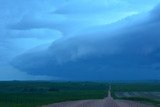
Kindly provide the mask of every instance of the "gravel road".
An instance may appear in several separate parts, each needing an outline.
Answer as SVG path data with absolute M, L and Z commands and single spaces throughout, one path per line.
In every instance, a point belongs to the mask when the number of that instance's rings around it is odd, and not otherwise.
M 105 98 L 101 100 L 89 100 L 75 101 L 60 103 L 54 104 L 43 106 L 41 107 L 153 107 L 155 106 L 140 103 L 132 101 L 122 100 L 115 100 L 111 97 L 110 90 L 108 92 L 108 97 Z
M 108 98 L 105 99 L 101 100 L 89 100 L 77 101 L 67 102 L 54 104 L 43 106 L 41 107 L 153 107 L 155 106 L 143 104 L 136 102 L 131 101 L 119 100 L 115 100 Z

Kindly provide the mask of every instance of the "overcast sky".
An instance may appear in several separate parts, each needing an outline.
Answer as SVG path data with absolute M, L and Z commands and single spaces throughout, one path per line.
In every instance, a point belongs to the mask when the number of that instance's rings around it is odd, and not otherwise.
M 159 79 L 160 77 L 160 22 L 160 0 L 138 0 L 140 1 L 132 0 L 13 0 L 0 0 L 0 75 L 0 80 L 138 80 Z

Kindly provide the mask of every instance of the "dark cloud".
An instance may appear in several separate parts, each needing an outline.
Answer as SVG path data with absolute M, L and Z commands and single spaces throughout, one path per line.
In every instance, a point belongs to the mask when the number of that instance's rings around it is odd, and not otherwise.
M 158 7 L 149 15 L 150 13 L 143 15 L 135 15 L 144 12 L 146 12 L 158 3 L 159 0 L 146 1 L 146 0 L 137 1 L 133 0 L 100 0 L 43 0 L 0 0 L 0 66 L 0 79 L 4 78 L 15 79 L 32 79 L 37 76 L 38 75 L 47 75 L 55 77 L 58 77 L 74 79 L 94 79 L 105 78 L 107 74 L 112 80 L 113 74 L 118 73 L 117 78 L 124 74 L 127 75 L 131 74 L 140 75 L 138 72 L 132 72 L 136 69 L 141 72 L 142 75 L 145 68 L 148 71 L 154 71 L 149 77 L 155 77 L 159 69 L 158 55 L 159 53 L 158 35 L 159 35 L 157 26 L 159 22 L 159 11 Z M 146 35 L 144 29 L 147 29 L 147 34 L 152 36 L 147 36 L 148 38 L 142 43 L 144 36 L 137 36 L 140 34 Z M 14 59 L 12 63 L 16 68 L 16 69 L 10 66 L 9 62 Z M 138 41 L 137 45 L 133 46 L 135 41 Z M 35 76 L 28 75 L 27 73 L 34 74 Z M 123 20 L 121 20 L 128 16 L 132 16 Z M 128 36 L 131 35 L 137 35 L 136 37 Z M 150 30 L 155 32 L 148 32 Z M 139 45 L 143 45 L 140 48 Z M 133 50 L 129 49 L 133 47 Z M 121 61 L 121 64 L 117 63 Z M 127 72 L 121 72 L 123 71 L 129 71 Z M 99 77 L 95 77 L 99 74 Z M 137 61 L 138 57 L 140 60 Z M 51 78 L 47 76 L 46 78 Z M 62 39 L 57 40 L 58 38 Z
M 54 76 L 72 80 L 99 80 L 118 79 L 116 80 L 123 79 L 158 79 L 160 76 L 159 70 L 160 66 L 159 67 L 160 61 L 160 29 L 159 31 L 160 23 L 160 16 L 156 14 L 158 14 L 159 6 L 151 12 L 146 15 L 138 16 L 131 17 L 116 23 L 112 25 L 100 27 L 93 28 L 80 33 L 76 36 L 70 37 L 66 37 L 55 42 L 45 51 L 39 52 L 31 52 L 23 54 L 17 57 L 12 63 L 15 67 L 23 71 L 33 74 L 53 75 Z

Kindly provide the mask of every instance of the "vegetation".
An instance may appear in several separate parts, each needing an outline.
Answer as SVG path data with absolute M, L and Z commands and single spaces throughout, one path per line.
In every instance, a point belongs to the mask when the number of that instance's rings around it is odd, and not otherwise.
M 147 98 L 139 97 L 123 97 L 125 98 L 120 98 L 126 100 L 138 101 L 144 103 L 148 103 L 156 105 L 159 107 L 160 105 L 160 101 L 158 100 L 151 99 Z
M 127 100 L 138 101 L 146 103 L 148 103 L 160 106 L 160 100 L 148 98 L 140 97 L 125 97 L 119 98 L 114 94 L 117 92 L 160 92 L 160 82 L 155 82 L 147 83 L 143 82 L 145 83 L 116 83 L 112 84 L 112 96 L 117 99 L 122 99 Z
M 77 100 L 94 99 L 100 99 L 104 98 L 107 94 L 107 89 L 109 85 L 108 83 L 92 82 L 60 82 L 30 81 L 3 81 L 1 82 L 0 83 L 0 107 L 38 107 L 42 105 L 46 105 L 47 104 L 60 102 Z M 112 88 L 112 94 L 116 99 L 115 92 L 121 92 L 142 91 L 160 91 L 160 83 L 153 82 L 155 83 L 113 83 L 111 84 Z M 159 101 L 153 101 L 152 99 L 140 98 L 122 98 L 125 99 L 130 100 L 143 101 L 155 104 L 159 104 Z
M 68 101 L 78 100 L 91 99 L 97 99 L 104 98 L 104 97 L 106 94 L 106 84 L 102 83 L 84 82 L 78 82 L 80 83 L 72 82 L 37 82 L 31 81 L 27 82 L 14 81 L 10 82 L 0 82 L 0 107 L 36 107 L 42 105 L 59 102 Z
M 117 83 L 111 84 L 112 88 L 112 91 L 115 92 L 130 92 L 134 91 L 138 92 L 139 91 L 152 91 L 150 92 L 155 91 L 160 91 L 160 83 L 158 82 L 144 83 L 136 82 L 138 83 Z

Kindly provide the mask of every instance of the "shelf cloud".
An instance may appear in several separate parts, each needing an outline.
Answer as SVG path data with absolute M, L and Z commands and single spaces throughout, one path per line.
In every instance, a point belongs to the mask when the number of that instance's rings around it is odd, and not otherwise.
M 9 0 L 0 0 L 0 55 L 0 75 L 5 74 L 4 79 L 10 78 L 16 74 L 15 79 L 23 79 L 20 77 L 24 77 L 30 79 L 38 78 L 45 79 L 79 80 L 109 80 L 150 79 L 160 79 L 160 65 L 159 57 L 160 51 L 160 39 L 159 37 L 160 33 L 159 29 L 160 25 L 160 11 L 159 0 L 146 1 L 146 0 L 137 1 L 133 0 L 65 0 L 33 0 L 29 1 L 23 0 L 15 0 L 12 2 Z
M 160 65 L 159 67 L 160 59 L 159 55 L 160 53 L 160 36 L 159 38 L 160 33 L 159 29 L 160 25 L 160 17 L 157 13 L 159 12 L 159 6 L 149 12 L 144 14 L 135 15 L 124 19 L 115 23 L 108 25 L 98 26 L 87 29 L 81 31 L 76 35 L 69 37 L 65 37 L 52 43 L 50 47 L 46 50 L 41 52 L 32 52 L 23 54 L 19 56 L 13 61 L 13 65 L 17 68 L 21 70 L 35 75 L 39 74 L 46 75 L 51 75 L 67 79 L 76 80 L 95 80 L 93 79 L 101 80 L 112 79 L 116 77 L 116 79 L 148 79 L 159 78 L 160 74 L 159 75 Z

